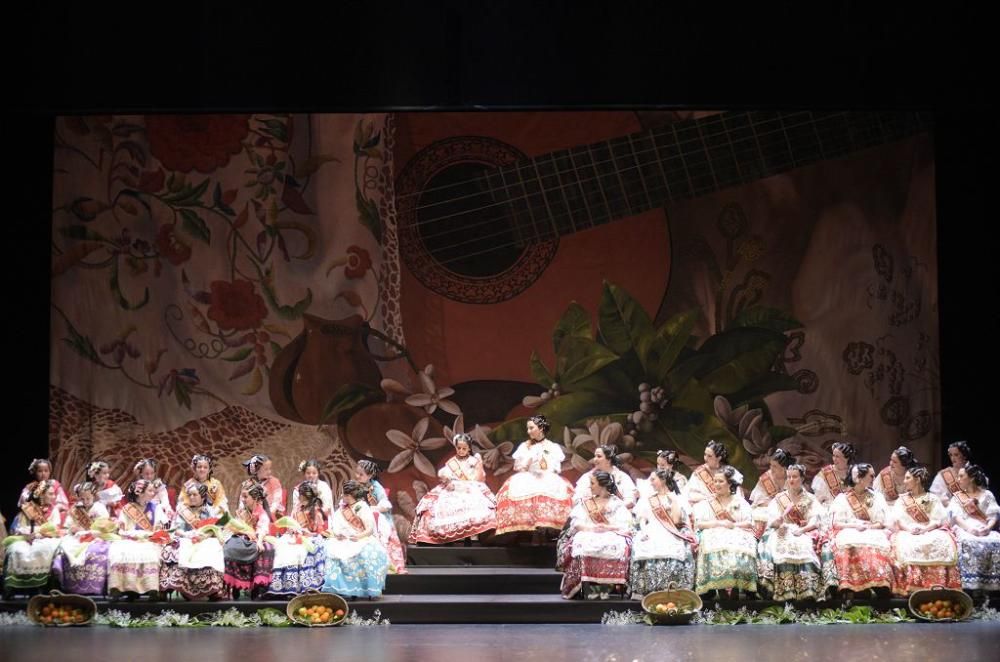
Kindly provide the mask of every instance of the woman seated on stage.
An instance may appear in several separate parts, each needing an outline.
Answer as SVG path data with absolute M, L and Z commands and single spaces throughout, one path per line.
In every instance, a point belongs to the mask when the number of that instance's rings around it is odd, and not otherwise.
M 715 498 L 714 474 L 721 469 L 728 467 L 728 450 L 723 443 L 712 440 L 707 443 L 704 453 L 704 463 L 693 471 L 687 485 L 687 490 L 684 495 L 688 503 L 693 506 L 703 500 Z M 744 476 L 732 466 L 732 478 L 741 486 Z M 741 489 L 740 499 L 745 501 Z
M 125 503 L 124 495 L 121 489 L 110 477 L 110 466 L 104 461 L 94 461 L 89 464 L 85 474 L 87 481 L 93 482 L 98 487 L 97 499 L 107 507 L 111 518 L 116 519 Z
M 837 496 L 830 507 L 830 553 L 834 559 L 840 590 L 856 592 L 877 588 L 889 590 L 893 581 L 891 550 L 887 528 L 889 509 L 882 495 L 870 489 L 876 475 L 871 464 L 861 463 L 852 466 L 847 479 L 849 490 Z
M 621 462 L 616 445 L 605 445 L 596 447 L 591 462 L 594 468 L 582 475 L 578 480 L 574 488 L 573 504 L 576 505 L 591 496 L 590 488 L 591 484 L 590 477 L 597 471 L 603 471 L 611 475 L 617 486 L 619 495 L 628 508 L 634 507 L 638 494 L 635 484 L 630 476 L 620 469 Z
M 472 440 L 469 434 L 456 434 L 452 440 L 457 453 L 437 472 L 441 483 L 422 497 L 416 508 L 415 517 L 409 538 L 410 543 L 444 544 L 470 538 L 475 539 L 478 535 L 496 528 L 496 498 L 486 484 L 483 463 L 478 453 L 472 453 Z
M 969 464 L 958 470 L 960 490 L 954 493 L 948 507 L 959 548 L 959 569 L 963 588 L 974 591 L 1000 591 L 1000 534 L 997 530 L 1000 508 L 992 492 L 988 490 L 988 479 L 980 466 Z
M 935 477 L 929 491 L 940 498 L 943 504 L 947 507 L 953 494 L 961 490 L 958 478 L 958 471 L 973 461 L 971 449 L 966 441 L 952 442 L 948 447 L 948 454 L 951 465 L 940 470 Z
M 726 466 L 713 474 L 714 497 L 699 501 L 694 507 L 694 520 L 699 539 L 696 567 L 695 593 L 703 594 L 715 589 L 757 592 L 757 540 L 752 531 L 751 508 L 739 492 L 741 478 L 733 467 Z
M 4 595 L 9 598 L 13 594 L 45 588 L 49 583 L 52 563 L 64 532 L 63 527 L 66 512 L 58 506 L 54 480 L 43 480 L 37 482 L 22 505 L 14 521 L 11 533 L 19 539 L 5 541 L 7 545 L 4 572 Z
M 540 543 L 543 538 L 561 530 L 572 509 L 573 486 L 560 475 L 562 463 L 565 457 L 561 447 L 545 437 L 551 426 L 544 415 L 534 415 L 527 420 L 526 428 L 529 439 L 520 444 L 512 457 L 514 461 L 513 474 L 501 487 L 497 493 L 497 535 L 516 532 L 534 532 L 533 542 Z
M 257 598 L 270 584 L 274 558 L 274 547 L 263 539 L 269 535 L 270 520 L 266 495 L 262 486 L 256 484 L 242 487 L 239 502 L 235 515 L 235 521 L 228 523 L 227 528 L 235 532 L 224 545 L 224 581 L 231 591 L 234 599 L 239 596 L 240 591 L 249 591 L 251 598 Z
M 323 503 L 316 483 L 306 481 L 299 484 L 297 506 L 291 517 L 296 526 L 282 527 L 274 545 L 274 560 L 270 585 L 267 592 L 269 596 L 288 597 L 311 590 L 319 590 L 324 583 L 325 557 L 322 534 L 327 530 L 327 519 L 323 509 Z
M 201 531 L 202 527 L 216 523 L 225 513 L 210 504 L 208 487 L 200 483 L 185 485 L 187 506 L 182 502 L 178 507 L 172 525 L 174 540 L 162 549 L 160 576 L 160 590 L 164 592 L 176 591 L 188 600 L 205 599 L 216 600 L 228 598 L 229 590 L 224 581 L 224 556 L 222 542 L 217 535 Z
M 650 481 L 651 475 L 657 471 L 663 470 L 672 472 L 673 480 L 681 495 L 685 493 L 688 482 L 686 477 L 678 471 L 678 466 L 679 456 L 677 451 L 673 450 L 659 450 L 656 456 L 656 467 L 651 473 L 649 478 L 636 480 L 637 499 L 652 495 L 655 491 L 652 487 Z
M 754 528 L 754 532 L 758 539 L 762 536 L 771 518 L 768 511 L 768 507 L 773 498 L 780 492 L 785 489 L 786 469 L 795 463 L 795 458 L 785 450 L 780 448 L 774 450 L 769 461 L 769 469 L 761 474 L 756 485 L 750 494 L 751 512 Z
M 255 454 L 246 461 L 242 463 L 249 477 L 245 479 L 241 487 L 248 487 L 258 483 L 263 487 L 270 510 L 268 514 L 273 522 L 279 519 L 286 513 L 286 496 L 280 481 L 272 474 L 273 468 L 272 460 L 266 455 L 262 454 Z
M 291 507 L 290 512 L 295 512 L 298 507 L 300 485 L 305 482 L 310 482 L 314 483 L 322 502 L 322 510 L 328 521 L 332 513 L 334 504 L 332 490 L 328 482 L 320 478 L 320 464 L 318 460 L 313 459 L 309 459 L 302 462 L 298 465 L 298 470 L 303 476 L 303 481 L 296 485 L 293 489 L 291 495 Z
M 154 499 L 164 510 L 169 517 L 173 519 L 176 509 L 176 493 L 165 484 L 163 480 L 157 477 L 158 462 L 150 457 L 137 461 L 133 468 L 133 475 L 134 479 L 142 479 L 152 483 L 156 490 L 156 495 Z
M 170 521 L 164 508 L 155 501 L 156 488 L 153 483 L 140 479 L 129 484 L 125 503 L 117 519 L 119 533 L 122 539 L 111 543 L 109 549 L 108 589 L 111 596 L 125 593 L 158 597 L 160 562 L 163 543 L 169 540 L 167 533 L 160 533 L 170 526 Z
M 814 477 L 811 485 L 813 493 L 822 505 L 828 507 L 837 496 L 849 489 L 846 483 L 847 476 L 850 466 L 854 463 L 856 452 L 853 445 L 847 442 L 835 442 L 832 446 L 833 463 L 823 467 Z
M 66 492 L 58 480 L 52 479 L 52 467 L 51 462 L 47 459 L 34 459 L 30 464 L 28 469 L 29 473 L 32 477 L 32 481 L 23 488 L 18 501 L 18 508 L 26 501 L 33 490 L 41 481 L 51 480 L 56 498 L 55 503 L 63 512 L 68 511 L 69 503 Z
M 918 465 L 913 452 L 903 445 L 890 453 L 889 465 L 880 472 L 874 482 L 874 490 L 882 495 L 887 505 L 891 507 L 905 490 L 904 477 L 907 470 Z
M 110 544 L 106 538 L 118 528 L 109 518 L 109 513 L 105 505 L 96 500 L 97 486 L 90 481 L 73 486 L 75 501 L 66 518 L 66 524 L 69 535 L 64 536 L 53 563 L 53 573 L 64 592 L 85 595 L 105 595 L 107 591 L 108 555 Z
M 633 511 L 639 530 L 634 534 L 629 577 L 629 585 L 633 599 L 640 599 L 646 594 L 672 587 L 690 589 L 694 586 L 695 566 L 692 548 L 697 544 L 697 539 L 689 527 L 688 508 L 675 481 L 676 473 L 668 469 L 658 469 L 651 474 L 648 480 L 651 492 L 640 497 Z
M 816 498 L 803 488 L 806 469 L 802 464 L 793 464 L 786 468 L 786 489 L 776 495 L 770 502 L 767 509 L 767 528 L 758 546 L 758 566 L 759 582 L 763 589 L 762 593 L 774 600 L 826 600 L 827 589 L 837 589 L 836 573 L 832 558 L 821 559 L 817 551 L 821 523 L 826 511 Z
M 373 599 L 381 595 L 384 589 L 389 562 L 385 549 L 376 536 L 374 515 L 367 501 L 368 487 L 356 481 L 350 480 L 343 484 L 343 499 L 340 506 L 333 514 L 324 547 L 326 556 L 325 577 L 322 590 L 346 597 L 365 597 Z
M 617 486 L 609 472 L 591 471 L 589 495 L 572 508 L 566 544 L 562 548 L 557 559 L 557 569 L 564 573 L 561 585 L 561 595 L 568 599 L 582 591 L 586 599 L 608 599 L 612 591 L 622 594 L 627 590 L 630 557 L 632 517 L 627 506 L 618 493 Z
M 212 476 L 213 459 L 203 454 L 197 454 L 192 457 L 191 468 L 194 477 L 186 481 L 180 495 L 180 501 L 186 505 L 190 505 L 187 500 L 190 488 L 200 484 L 206 485 L 208 492 L 208 499 L 207 503 L 221 513 L 229 513 L 228 499 L 222 482 Z
M 372 460 L 360 460 L 355 469 L 355 481 L 367 489 L 366 501 L 373 510 L 377 537 L 385 548 L 389 559 L 389 572 L 393 574 L 406 574 L 406 554 L 398 534 L 392 514 L 392 507 L 385 489 L 377 479 L 379 468 Z
M 895 560 L 893 592 L 904 597 L 917 590 L 939 585 L 947 588 L 958 589 L 961 585 L 957 562 L 957 546 L 953 535 L 948 527 L 949 517 L 938 496 L 925 491 L 931 484 L 931 474 L 925 467 L 919 466 L 906 470 L 904 478 L 904 488 L 906 492 L 895 503 L 891 516 L 894 532 L 891 538 Z

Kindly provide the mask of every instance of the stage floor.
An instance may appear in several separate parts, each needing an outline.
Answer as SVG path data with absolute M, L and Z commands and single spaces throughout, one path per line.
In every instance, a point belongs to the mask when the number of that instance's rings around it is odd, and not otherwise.
M 101 627 L 40 629 L 28 626 L 0 627 L 0 660 L 14 662 L 76 660 L 167 662 L 189 659 L 249 662 L 268 660 L 334 660 L 381 662 L 418 660 L 494 662 L 556 662 L 560 660 L 615 662 L 711 659 L 715 662 L 750 660 L 808 661 L 843 660 L 983 660 L 995 659 L 1000 627 L 998 621 L 945 624 L 843 625 L 630 626 L 574 625 L 392 625 L 385 627 L 212 629 L 116 629 Z

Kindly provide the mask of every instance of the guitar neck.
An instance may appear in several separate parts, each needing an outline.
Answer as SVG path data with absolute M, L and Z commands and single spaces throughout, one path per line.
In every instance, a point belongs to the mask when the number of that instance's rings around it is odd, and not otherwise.
M 930 128 L 930 113 L 878 111 L 864 112 L 781 112 L 753 111 L 723 113 L 696 120 L 690 120 L 593 144 L 569 148 L 517 161 L 489 172 L 484 181 L 496 204 L 505 206 L 515 234 L 522 244 L 569 234 L 678 201 L 693 198 L 912 136 Z

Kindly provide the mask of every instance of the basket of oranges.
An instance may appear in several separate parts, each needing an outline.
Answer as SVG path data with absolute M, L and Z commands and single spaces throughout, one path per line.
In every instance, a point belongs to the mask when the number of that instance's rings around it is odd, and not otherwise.
M 691 590 L 671 588 L 667 590 L 653 592 L 644 596 L 641 603 L 644 610 L 653 622 L 663 624 L 684 624 L 689 623 L 703 606 L 700 596 Z
M 46 626 L 73 626 L 90 624 L 97 612 L 96 604 L 90 598 L 73 594 L 66 594 L 53 590 L 47 595 L 35 595 L 28 601 L 27 612 L 28 618 L 35 623 Z
M 940 586 L 934 586 L 933 588 L 915 591 L 909 598 L 908 603 L 909 611 L 919 619 L 927 621 L 942 622 L 962 621 L 968 618 L 973 610 L 973 602 L 971 597 L 963 591 L 954 589 L 947 589 Z
M 323 627 L 343 624 L 347 617 L 349 609 L 346 601 L 340 595 L 311 591 L 292 598 L 286 606 L 286 616 L 296 624 L 311 627 Z

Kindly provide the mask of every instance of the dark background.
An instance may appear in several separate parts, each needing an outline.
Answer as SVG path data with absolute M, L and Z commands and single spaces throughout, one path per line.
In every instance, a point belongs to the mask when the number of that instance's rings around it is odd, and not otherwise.
M 0 508 L 10 519 L 31 458 L 47 455 L 49 247 L 53 116 L 64 113 L 198 111 L 326 111 L 401 108 L 753 107 L 760 108 L 917 108 L 934 110 L 937 163 L 943 439 L 968 439 L 990 475 L 1000 478 L 989 393 L 997 375 L 996 212 L 993 202 L 997 118 L 990 100 L 996 92 L 995 43 L 984 8 L 903 5 L 871 8 L 870 3 L 749 3 L 738 9 L 707 2 L 688 8 L 668 3 L 607 3 L 594 9 L 581 2 L 470 2 L 368 3 L 340 1 L 333 10 L 303 10 L 293 3 L 213 2 L 211 8 L 184 8 L 181 3 L 140 9 L 138 2 L 115 9 L 80 2 L 63 9 L 32 2 L 4 11 L 7 31 L 3 236 L 8 245 L 4 266 L 4 370 L 0 372 L 7 426 L 3 438 Z

